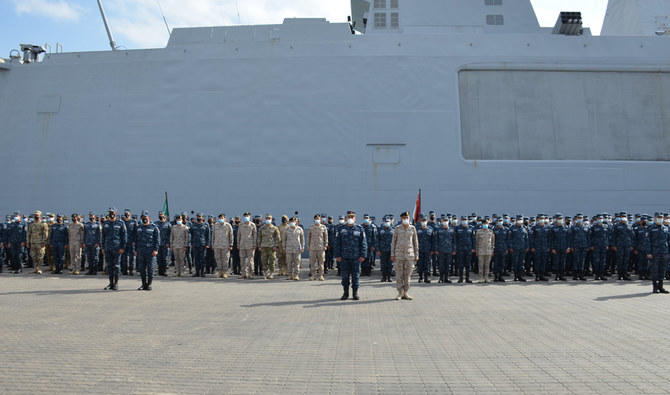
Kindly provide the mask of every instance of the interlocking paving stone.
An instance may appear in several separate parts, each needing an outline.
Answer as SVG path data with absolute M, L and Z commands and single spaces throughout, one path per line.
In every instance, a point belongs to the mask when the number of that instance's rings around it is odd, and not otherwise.
M 121 277 L 119 292 L 103 291 L 107 277 L 0 274 L 0 365 L 3 369 L 0 393 L 138 393 L 238 394 L 243 393 L 327 394 L 384 393 L 423 394 L 466 393 L 601 393 L 667 393 L 670 389 L 670 345 L 668 308 L 670 296 L 650 294 L 650 282 L 589 282 L 468 285 L 411 284 L 414 301 L 395 301 L 395 285 L 379 282 L 379 273 L 362 280 L 361 301 L 340 301 L 341 289 L 337 276 L 329 275 L 326 282 L 271 280 L 156 278 L 153 292 L 136 291 L 140 277 Z

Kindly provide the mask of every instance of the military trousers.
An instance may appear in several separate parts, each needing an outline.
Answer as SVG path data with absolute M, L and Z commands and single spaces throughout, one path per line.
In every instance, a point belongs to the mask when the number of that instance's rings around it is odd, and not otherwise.
M 134 262 L 135 260 L 133 247 L 129 245 L 124 251 L 121 257 L 121 270 L 124 275 L 132 272 L 134 268 Z
M 535 255 L 534 262 L 534 272 L 536 276 L 542 276 L 546 273 L 547 269 L 548 254 L 546 250 L 537 249 L 534 254 Z
M 579 275 L 583 274 L 587 250 L 586 248 L 574 248 L 573 268 L 575 275 Z
M 98 269 L 98 249 L 93 245 L 86 245 L 85 249 L 86 259 L 88 267 L 89 274 L 96 274 Z
M 44 245 L 30 245 L 30 255 L 32 259 L 35 270 L 36 271 L 40 270 L 40 268 L 43 263 L 46 249 Z
M 19 243 L 12 243 L 10 248 L 9 249 L 9 256 L 12 267 L 13 270 L 17 271 L 21 270 L 22 266 L 21 259 L 21 254 L 22 248 Z
M 566 272 L 566 261 L 567 257 L 566 252 L 565 250 L 557 250 L 555 255 L 554 256 L 554 260 L 557 272 L 556 274 L 560 277 L 564 277 Z
M 254 261 L 255 249 L 240 249 L 239 252 L 241 268 L 241 276 L 246 277 L 253 276 L 254 270 Z
M 263 273 L 266 277 L 267 276 L 273 275 L 275 270 L 276 254 L 274 247 L 261 247 L 261 257 Z
M 184 269 L 186 253 L 186 248 L 184 247 L 179 247 L 177 248 L 172 248 L 172 252 L 174 256 L 175 260 L 175 267 L 177 275 L 177 276 L 181 276 Z
M 380 267 L 382 275 L 390 277 L 392 275 L 393 265 L 390 258 L 391 258 L 391 251 L 381 251 L 380 260 Z
M 468 277 L 471 267 L 471 250 L 462 250 L 457 252 L 457 260 L 458 276 L 462 276 L 464 272 Z
M 512 265 L 513 271 L 516 276 L 521 276 L 524 272 L 524 259 L 527 253 L 522 249 L 514 249 L 512 253 Z
M 441 276 L 446 276 L 448 279 L 450 272 L 453 261 L 453 256 L 451 252 L 441 252 L 437 255 L 439 262 L 439 272 Z
M 620 275 L 627 275 L 629 270 L 630 254 L 630 248 L 623 246 L 621 247 L 617 246 L 617 252 L 616 250 L 617 258 L 617 273 Z
M 55 272 L 62 272 L 64 266 L 65 252 L 65 248 L 64 244 L 52 244 L 52 253 L 54 258 Z
M 417 272 L 420 274 L 424 274 L 428 276 L 430 275 L 431 271 L 431 256 L 429 251 L 420 251 L 419 254 L 419 260 L 417 264 Z
M 505 251 L 494 251 L 493 261 L 494 263 L 493 268 L 493 272 L 498 275 L 502 275 L 504 273 L 507 255 Z
M 236 274 L 241 274 L 240 261 L 240 252 L 238 248 L 234 247 L 232 251 L 231 250 L 232 265 L 233 273 Z
M 205 269 L 205 246 L 191 246 L 191 252 L 193 256 L 193 260 L 196 270 L 196 274 L 203 274 Z
M 358 289 L 360 285 L 360 280 L 361 264 L 358 259 L 352 259 L 342 258 L 342 262 L 340 263 L 341 281 L 343 288 L 348 289 L 350 283 L 354 291 Z M 398 270 L 396 267 L 396 272 Z
M 76 243 L 70 243 L 69 248 L 69 252 L 71 268 L 72 272 L 79 272 L 81 269 L 81 265 L 82 249 L 80 244 Z
M 158 272 L 159 275 L 163 275 L 166 274 L 167 269 L 168 261 L 169 250 L 166 245 L 159 246 L 157 258 Z
M 137 269 L 140 273 L 141 278 L 143 284 L 151 284 L 153 277 L 154 272 L 155 258 L 152 254 L 152 250 L 140 250 L 137 254 Z
M 228 269 L 228 265 L 230 258 L 230 250 L 227 248 L 214 248 L 215 261 L 216 261 L 218 269 L 220 274 L 227 273 Z
M 410 281 L 412 273 L 414 269 L 414 260 L 405 258 L 401 259 L 396 258 L 395 262 L 396 274 L 396 287 L 399 292 L 408 292 L 410 288 Z
M 280 275 L 287 275 L 288 273 L 286 256 L 285 252 L 281 251 L 281 248 L 279 254 L 278 258 L 279 274 Z
M 491 260 L 491 255 L 478 255 L 478 259 L 479 273 L 481 281 L 486 282 L 488 282 Z
M 290 279 L 292 279 L 299 276 L 300 272 L 301 260 L 301 252 L 286 252 L 287 270 L 288 270 L 287 275 Z
M 664 280 L 666 274 L 667 266 L 667 254 L 653 254 L 653 258 L 648 261 L 648 267 L 650 279 L 653 281 L 660 281 Z
M 602 276 L 605 274 L 606 266 L 606 260 L 607 252 L 606 247 L 595 247 L 593 251 L 593 271 L 595 276 Z
M 121 273 L 121 256 L 118 249 L 106 249 L 105 252 L 104 258 L 106 262 L 107 271 L 110 283 L 114 282 L 114 279 L 119 277 Z
M 318 278 L 324 275 L 324 270 L 325 250 L 310 250 L 309 253 L 310 273 L 310 277 Z

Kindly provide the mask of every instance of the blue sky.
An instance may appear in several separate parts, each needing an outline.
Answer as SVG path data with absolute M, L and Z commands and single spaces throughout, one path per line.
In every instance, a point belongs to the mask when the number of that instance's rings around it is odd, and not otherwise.
M 103 0 L 117 44 L 130 49 L 138 48 L 163 47 L 167 42 L 168 34 L 160 13 L 161 7 L 171 27 L 277 23 L 281 23 L 284 17 L 324 17 L 333 22 L 345 21 L 349 11 L 349 0 L 188 0 Z M 109 50 L 108 41 L 95 0 L 0 0 L 0 57 L 7 57 L 11 49 L 17 48 L 19 43 L 43 44 L 48 43 L 53 47 L 59 42 L 66 52 Z M 531 0 L 541 25 L 553 26 L 560 11 L 582 11 L 586 26 L 591 27 L 594 34 L 599 34 L 606 9 L 607 0 Z

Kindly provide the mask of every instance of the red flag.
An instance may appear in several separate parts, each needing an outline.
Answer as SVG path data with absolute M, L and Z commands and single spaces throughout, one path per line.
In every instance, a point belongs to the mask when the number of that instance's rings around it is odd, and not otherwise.
M 421 189 L 419 189 L 419 190 L 413 213 L 413 217 L 414 223 L 418 223 L 419 215 L 421 211 Z

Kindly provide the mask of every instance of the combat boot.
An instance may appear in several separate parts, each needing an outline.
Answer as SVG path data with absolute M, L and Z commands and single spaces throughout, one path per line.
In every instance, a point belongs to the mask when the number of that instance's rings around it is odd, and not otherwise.
M 147 291 L 151 291 L 152 289 L 152 285 L 151 287 L 152 281 L 153 280 L 148 280 L 145 290 Z
M 358 288 L 353 288 L 353 292 L 352 299 L 354 300 L 358 300 L 360 299 L 358 295 Z
M 142 280 L 142 284 L 141 287 L 138 288 L 138 290 L 146 290 L 147 285 L 145 280 Z
M 340 300 L 347 300 L 349 297 L 349 288 L 347 287 L 345 288 L 344 289 L 343 294 Z
M 421 283 L 423 280 L 423 273 L 419 273 L 419 278 L 418 282 Z
M 663 286 L 663 280 L 660 280 L 658 283 L 658 292 L 662 294 L 666 294 L 670 293 L 670 291 L 665 290 Z
M 469 274 L 470 274 L 468 270 L 465 274 L 466 274 L 466 277 L 465 282 L 469 284 L 473 283 L 472 282 L 469 278 Z
M 325 280 L 324 276 L 320 276 L 318 280 L 319 281 L 325 281 Z M 272 278 L 272 276 L 269 277 Z
M 499 282 L 503 283 L 506 282 L 504 278 L 503 279 L 503 274 L 499 274 Z
M 112 284 L 111 289 L 116 291 L 117 289 L 118 291 L 118 275 L 114 275 L 113 283 Z
M 652 281 L 653 289 L 652 293 L 654 294 L 659 293 L 658 286 L 656 281 Z
M 402 299 L 407 300 L 413 300 L 413 297 L 409 295 L 407 291 L 405 291 L 403 296 Z
M 398 289 L 398 294 L 396 298 L 394 299 L 399 300 L 401 300 L 402 299 L 404 295 L 403 291 L 399 290 Z
M 431 274 L 427 273 L 424 276 L 424 283 L 431 283 L 431 278 L 430 280 L 429 275 Z

